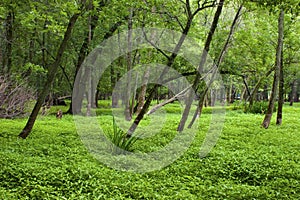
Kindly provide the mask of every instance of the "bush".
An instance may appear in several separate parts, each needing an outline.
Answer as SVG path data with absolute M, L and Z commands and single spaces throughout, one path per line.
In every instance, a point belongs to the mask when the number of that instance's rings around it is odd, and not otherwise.
M 249 104 L 245 105 L 244 112 L 246 113 L 261 114 L 265 114 L 266 110 L 267 112 L 268 106 L 268 102 L 264 101 L 260 101 L 262 102 L 254 102 L 252 106 L 248 105 Z M 276 109 L 277 105 L 275 105 L 274 108 L 273 112 L 276 112 Z
M 13 81 L 8 78 L 4 76 L 0 76 L 0 118 L 12 118 L 20 116 L 24 114 L 26 110 L 27 104 L 30 100 L 34 99 L 34 92 L 26 86 L 26 85 L 25 81 Z
M 232 110 L 238 110 L 243 109 L 243 108 L 245 105 L 242 101 L 238 100 L 236 102 L 235 100 L 232 104 Z

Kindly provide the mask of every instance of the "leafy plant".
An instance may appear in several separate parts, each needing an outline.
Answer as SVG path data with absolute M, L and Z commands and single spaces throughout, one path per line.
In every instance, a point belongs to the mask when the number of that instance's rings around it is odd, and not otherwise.
M 245 113 L 262 114 L 263 114 L 267 111 L 268 107 L 268 102 L 264 101 L 260 101 L 262 102 L 254 102 L 252 106 L 248 105 L 245 105 L 244 110 Z M 273 111 L 274 112 L 276 112 L 276 104 Z
M 199 151 L 211 123 L 211 113 L 204 112 L 199 123 L 199 131 L 190 147 L 180 158 L 170 165 L 160 170 L 147 173 L 134 173 L 117 171 L 108 167 L 97 160 L 87 150 L 76 130 L 72 115 L 65 115 L 62 120 L 57 120 L 54 115 L 57 107 L 51 107 L 49 115 L 38 118 L 35 128 L 29 138 L 25 140 L 19 140 L 16 136 L 27 121 L 21 118 L 7 119 L 0 119 L 0 199 L 6 200 L 15 199 L 144 199 L 285 199 L 299 199 L 300 193 L 299 182 L 300 178 L 299 149 L 300 144 L 298 130 L 300 129 L 299 118 L 300 104 L 296 103 L 292 106 L 284 105 L 285 120 L 281 127 L 271 126 L 266 130 L 259 127 L 262 116 L 245 113 L 228 109 L 222 133 L 217 144 L 206 158 L 199 159 Z M 146 137 L 148 129 L 143 127 L 143 139 L 133 145 L 135 151 L 151 152 L 158 151 L 174 138 L 172 130 L 176 129 L 178 120 L 181 116 L 177 113 L 169 113 L 167 122 L 161 131 L 151 137 Z M 98 119 L 105 133 L 113 135 L 112 116 L 108 114 L 102 114 Z M 116 160 L 121 160 L 123 156 L 118 154 Z M 116 117 L 117 127 L 122 127 Z M 64 112 L 68 108 L 61 107 Z M 101 108 L 99 112 L 107 109 Z
M 134 149 L 134 144 L 137 142 L 138 138 L 133 136 L 129 137 L 129 139 L 126 135 L 128 134 L 125 132 L 117 126 L 115 119 L 114 117 L 113 120 L 113 133 L 108 135 L 112 143 L 111 148 L 112 152 L 117 155 L 126 153 L 127 152 L 132 152 Z
M 245 104 L 239 100 L 235 101 L 232 103 L 232 110 L 238 110 L 242 109 Z

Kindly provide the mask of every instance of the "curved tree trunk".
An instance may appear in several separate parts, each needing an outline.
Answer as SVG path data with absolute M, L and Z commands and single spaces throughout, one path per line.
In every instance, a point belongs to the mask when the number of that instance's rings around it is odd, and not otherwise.
M 275 103 L 277 94 L 277 89 L 279 80 L 281 64 L 281 55 L 283 47 L 284 27 L 284 12 L 283 8 L 280 12 L 279 18 L 278 21 L 278 41 L 276 53 L 276 61 L 275 65 L 276 69 L 275 70 L 273 83 L 268 108 L 264 119 L 261 126 L 267 129 L 269 127 L 272 116 Z
M 66 32 L 65 32 L 63 40 L 60 45 L 56 58 L 54 62 L 49 68 L 49 70 L 47 80 L 44 85 L 43 89 L 39 95 L 36 103 L 33 109 L 25 127 L 19 135 L 19 137 L 23 138 L 24 139 L 29 135 L 33 127 L 39 111 L 43 103 L 46 96 L 49 92 L 51 86 L 55 77 L 55 75 L 60 64 L 62 57 L 63 54 L 67 46 L 67 44 L 70 38 L 75 24 L 79 16 L 79 14 L 75 14 L 70 18 L 69 23 Z
M 238 23 L 239 18 L 240 18 L 243 7 L 243 5 L 241 5 L 238 10 L 233 21 L 231 26 L 230 31 L 227 38 L 219 57 L 216 64 L 216 69 L 211 73 L 213 73 L 212 77 L 210 81 L 207 85 L 201 96 L 195 113 L 191 121 L 188 126 L 188 128 L 191 128 L 195 121 L 195 120 L 201 116 L 205 98 L 210 87 L 213 82 L 214 77 L 218 67 L 219 67 L 222 62 L 229 47 L 230 41 L 232 40 L 234 33 L 234 31 Z
M 224 3 L 224 0 L 220 0 L 217 10 L 215 14 L 214 19 L 211 26 L 209 33 L 206 40 L 204 49 L 203 49 L 200 63 L 198 68 L 199 74 L 198 72 L 194 80 L 193 86 L 188 95 L 189 95 L 187 99 L 185 108 L 183 112 L 182 117 L 178 126 L 177 131 L 181 132 L 183 130 L 188 117 L 188 115 L 190 111 L 194 96 L 192 91 L 196 91 L 197 86 L 198 87 L 201 76 L 200 73 L 202 71 L 207 59 L 208 53 L 210 49 L 210 45 L 212 41 L 213 36 L 217 27 L 220 16 L 221 15 Z
M 175 47 L 171 56 L 167 56 L 167 62 L 166 66 L 167 66 L 163 71 L 159 78 L 157 79 L 160 84 L 163 80 L 164 75 L 168 73 L 168 67 L 171 67 L 177 57 L 178 53 L 182 46 L 190 30 L 194 17 L 202 10 L 207 8 L 212 7 L 215 5 L 214 1 L 213 1 L 209 3 L 207 2 L 208 5 L 203 4 L 203 6 L 198 8 L 194 13 L 192 13 L 191 8 L 190 1 L 186 1 L 186 10 L 188 14 L 188 18 L 186 23 L 183 29 L 182 34 L 180 38 Z M 133 123 L 127 132 L 127 137 L 131 137 L 132 133 L 133 134 L 141 120 L 142 120 L 148 109 L 155 94 L 160 86 L 159 84 L 155 84 L 153 88 L 150 90 L 149 95 L 143 107 L 140 112 L 135 119 Z M 223 4 L 224 0 L 222 0 L 219 2 Z

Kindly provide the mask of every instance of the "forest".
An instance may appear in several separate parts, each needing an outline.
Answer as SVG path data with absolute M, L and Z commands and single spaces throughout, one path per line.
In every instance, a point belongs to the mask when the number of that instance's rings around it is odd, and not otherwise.
M 300 2 L 296 0 L 140 0 L 131 1 L 119 0 L 25 0 L 21 1 L 0 0 L 0 199 L 237 199 L 300 199 L 300 163 L 299 149 L 300 111 L 300 12 Z

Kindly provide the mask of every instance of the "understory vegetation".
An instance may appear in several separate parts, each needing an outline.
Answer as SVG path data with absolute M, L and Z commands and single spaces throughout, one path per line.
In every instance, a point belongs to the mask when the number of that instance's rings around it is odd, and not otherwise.
M 86 149 L 76 131 L 72 115 L 64 115 L 60 121 L 55 118 L 55 113 L 59 108 L 66 109 L 65 107 L 52 107 L 46 116 L 40 116 L 37 121 L 32 133 L 26 140 L 20 139 L 16 136 L 26 123 L 26 119 L 0 119 L 1 128 L 0 133 L 0 199 L 300 199 L 300 193 L 300 142 L 299 137 L 300 123 L 299 119 L 300 103 L 293 106 L 284 105 L 284 123 L 280 126 L 275 126 L 275 119 L 272 119 L 271 126 L 267 129 L 259 127 L 264 116 L 260 114 L 244 113 L 244 110 L 233 106 L 227 107 L 226 118 L 222 133 L 216 145 L 205 158 L 199 159 L 199 151 L 210 123 L 211 117 L 210 112 L 211 108 L 204 108 L 199 124 L 199 130 L 190 148 L 175 162 L 161 170 L 143 174 L 117 171 L 106 166 L 94 158 Z M 144 139 L 137 140 L 131 148 L 135 151 L 152 151 L 167 144 L 174 136 L 173 132 L 176 128 L 180 112 L 177 103 L 172 103 L 165 107 L 168 118 L 166 125 L 157 135 Z M 97 109 L 99 122 L 113 133 L 113 118 L 108 108 Z M 147 127 L 147 116 L 143 121 L 146 133 Z

